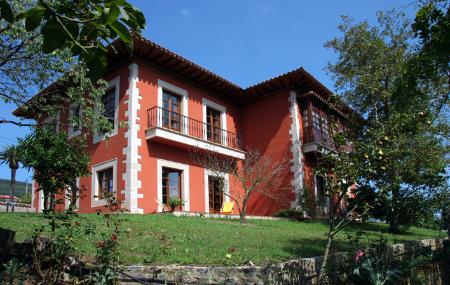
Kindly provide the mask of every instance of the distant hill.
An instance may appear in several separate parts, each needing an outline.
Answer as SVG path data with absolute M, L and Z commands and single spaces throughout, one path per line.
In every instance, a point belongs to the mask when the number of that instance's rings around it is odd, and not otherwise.
M 10 180 L 4 179 L 0 179 L 0 195 L 9 195 L 10 193 Z M 25 195 L 26 183 L 22 181 L 17 181 L 15 187 L 15 196 L 20 196 Z M 29 183 L 28 186 L 28 193 L 30 193 L 31 187 L 31 183 Z

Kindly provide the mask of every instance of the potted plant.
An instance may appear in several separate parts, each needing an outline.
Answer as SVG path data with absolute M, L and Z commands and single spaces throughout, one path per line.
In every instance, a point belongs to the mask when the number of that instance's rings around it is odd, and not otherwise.
M 168 202 L 168 206 L 169 205 L 172 212 L 178 207 L 184 206 L 184 201 L 183 203 L 182 199 L 178 198 L 170 198 Z

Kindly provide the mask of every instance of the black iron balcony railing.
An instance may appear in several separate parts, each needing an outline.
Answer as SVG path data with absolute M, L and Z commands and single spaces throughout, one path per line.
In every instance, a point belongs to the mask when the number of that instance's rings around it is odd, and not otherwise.
M 156 106 L 147 110 L 147 116 L 148 128 L 158 127 L 168 129 L 192 137 L 230 148 L 239 149 L 238 139 L 236 134 L 206 123 L 202 122 L 169 110 Z

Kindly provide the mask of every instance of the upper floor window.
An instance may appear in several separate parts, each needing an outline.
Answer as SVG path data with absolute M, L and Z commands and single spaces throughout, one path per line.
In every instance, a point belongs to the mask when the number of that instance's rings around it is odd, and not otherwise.
M 105 94 L 101 97 L 101 101 L 103 105 L 104 109 L 103 115 L 107 118 L 110 123 L 114 126 L 115 121 L 115 117 L 116 107 L 115 101 L 116 88 L 114 87 L 105 92 Z
M 98 142 L 102 140 L 106 137 L 112 137 L 118 133 L 119 111 L 119 91 L 120 77 L 117 77 L 109 82 L 109 88 L 99 99 L 99 104 L 103 104 L 103 114 L 112 126 L 112 130 L 107 133 L 103 132 L 98 133 L 94 133 L 93 140 L 94 143 Z
M 75 136 L 80 134 L 81 132 L 81 108 L 79 104 L 73 104 L 70 106 L 69 113 L 69 125 L 68 132 L 69 136 Z
M 220 120 L 221 112 L 209 107 L 206 108 L 207 130 L 207 140 L 212 142 L 221 143 L 221 124 Z
M 181 127 L 181 97 L 165 90 L 163 90 L 163 100 L 162 121 L 163 127 L 178 131 L 180 131 Z

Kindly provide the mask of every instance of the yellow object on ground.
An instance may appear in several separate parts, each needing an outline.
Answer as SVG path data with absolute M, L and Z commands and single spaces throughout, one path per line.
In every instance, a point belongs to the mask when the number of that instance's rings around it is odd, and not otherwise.
M 223 202 L 221 212 L 221 214 L 231 214 L 233 210 L 234 206 L 234 202 Z

